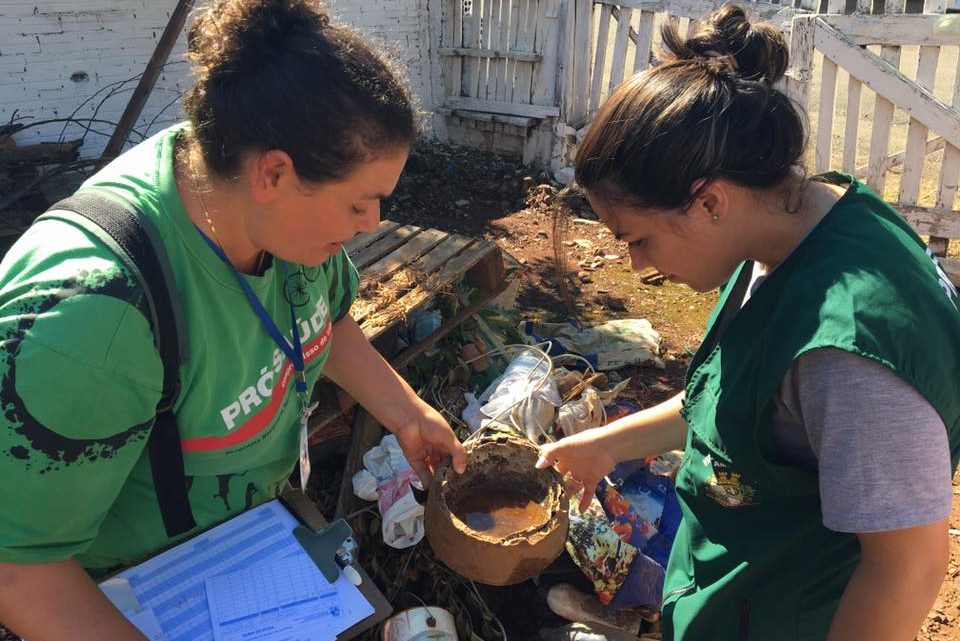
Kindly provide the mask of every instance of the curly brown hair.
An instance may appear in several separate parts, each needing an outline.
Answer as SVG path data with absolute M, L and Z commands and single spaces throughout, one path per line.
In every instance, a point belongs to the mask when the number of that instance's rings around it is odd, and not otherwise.
M 197 80 L 185 96 L 184 109 L 193 127 L 192 135 L 210 172 L 224 179 L 235 175 L 245 153 L 280 149 L 290 154 L 299 177 L 319 183 L 343 177 L 359 162 L 370 159 L 382 150 L 409 147 L 420 133 L 420 117 L 407 84 L 391 62 L 353 30 L 332 21 L 316 0 L 215 0 L 199 11 L 188 32 L 188 56 Z

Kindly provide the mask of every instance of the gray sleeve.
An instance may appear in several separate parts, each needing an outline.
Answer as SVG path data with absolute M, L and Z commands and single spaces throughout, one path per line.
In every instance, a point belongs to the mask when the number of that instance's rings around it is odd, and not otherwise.
M 950 455 L 945 425 L 936 411 L 916 390 L 883 365 L 840 349 L 818 349 L 805 354 L 795 362 L 782 383 L 775 402 L 775 414 L 803 428 L 807 439 L 793 437 L 795 442 L 806 440 L 817 461 L 824 526 L 838 532 L 871 532 L 901 529 L 935 522 L 949 517 L 952 497 Z

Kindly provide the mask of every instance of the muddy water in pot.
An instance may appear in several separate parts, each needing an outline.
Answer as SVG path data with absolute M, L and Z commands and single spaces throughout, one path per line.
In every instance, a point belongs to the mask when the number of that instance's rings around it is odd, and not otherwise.
M 549 515 L 545 507 L 522 493 L 505 490 L 493 489 L 471 493 L 460 500 L 455 511 L 456 515 L 472 529 L 493 537 L 504 537 L 545 523 Z

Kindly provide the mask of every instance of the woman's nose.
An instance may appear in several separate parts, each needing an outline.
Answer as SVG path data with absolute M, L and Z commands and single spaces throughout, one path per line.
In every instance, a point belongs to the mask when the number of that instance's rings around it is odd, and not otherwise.
M 631 262 L 631 269 L 634 271 L 641 271 L 651 266 L 648 260 L 643 255 L 642 249 L 640 247 L 631 244 L 628 249 Z
M 366 215 L 362 216 L 358 228 L 358 232 L 372 232 L 378 227 L 380 220 L 380 202 L 378 201 L 369 208 Z

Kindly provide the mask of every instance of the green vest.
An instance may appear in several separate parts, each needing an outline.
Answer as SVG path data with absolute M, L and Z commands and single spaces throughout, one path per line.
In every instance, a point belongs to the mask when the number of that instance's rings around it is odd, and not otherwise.
M 683 415 L 689 425 L 686 453 L 676 479 L 684 516 L 668 564 L 664 593 L 664 639 L 690 641 L 780 641 L 825 639 L 838 601 L 860 557 L 857 536 L 830 531 L 822 525 L 817 475 L 774 463 L 772 399 L 791 363 L 808 350 L 826 347 L 839 348 L 882 363 L 918 391 L 937 410 L 947 427 L 954 469 L 960 456 L 960 333 L 957 293 L 906 222 L 870 190 L 854 180 L 846 194 L 739 310 L 752 265 L 743 264 L 725 288 L 709 322 L 705 339 L 689 367 Z

